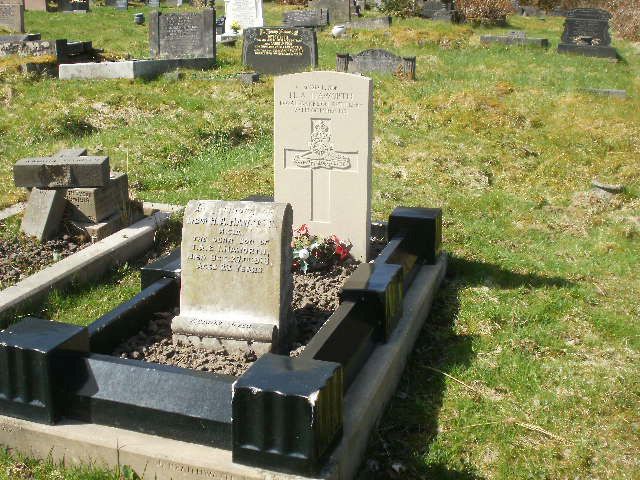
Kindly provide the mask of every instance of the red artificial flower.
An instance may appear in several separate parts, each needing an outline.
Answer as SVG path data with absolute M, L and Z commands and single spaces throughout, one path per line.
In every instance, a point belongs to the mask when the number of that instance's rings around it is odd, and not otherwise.
M 350 247 L 347 247 L 339 243 L 336 247 L 335 254 L 340 256 L 340 261 L 344 261 L 345 259 L 349 257 L 349 253 Z
M 309 233 L 309 229 L 307 225 L 305 224 L 303 224 L 296 230 L 293 232 L 297 235 L 308 235 Z

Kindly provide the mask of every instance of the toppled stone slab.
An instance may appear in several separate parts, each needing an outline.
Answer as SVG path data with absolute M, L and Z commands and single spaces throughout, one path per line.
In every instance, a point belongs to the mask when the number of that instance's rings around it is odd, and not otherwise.
M 64 197 L 64 192 L 61 190 L 45 190 L 33 188 L 30 194 L 29 198 L 21 226 L 21 230 L 27 235 L 35 237 L 40 241 L 48 240 L 56 234 L 60 226 L 66 203 Z
M 611 89 L 586 88 L 585 91 L 596 95 L 612 97 L 623 98 L 627 98 L 627 90 Z
M 105 220 L 97 223 L 93 222 L 82 222 L 72 221 L 73 225 L 77 228 L 85 232 L 90 239 L 92 243 L 102 240 L 106 238 L 119 230 L 123 227 L 123 217 L 121 212 L 117 212 Z
M 58 188 L 91 187 L 101 187 L 109 184 L 110 179 L 109 156 L 80 156 L 78 157 L 38 157 L 21 159 L 15 164 L 13 169 L 15 185 L 19 187 Z
M 69 209 L 72 219 L 81 222 L 101 222 L 116 213 L 125 209 L 128 199 L 128 178 L 127 174 L 118 172 L 111 172 L 109 184 L 105 187 L 81 188 L 74 188 L 66 191 L 65 197 L 69 204 Z
M 216 64 L 216 58 L 191 58 L 189 59 L 167 59 L 145 60 L 136 60 L 113 62 L 89 63 L 63 64 L 59 69 L 59 76 L 60 80 L 81 79 L 121 79 L 154 78 L 160 75 L 180 68 L 202 70 L 214 68 Z
M 498 36 L 494 35 L 481 35 L 480 38 L 481 43 L 486 44 L 497 43 L 507 45 L 530 46 L 534 46 L 544 48 L 548 48 L 550 44 L 548 39 L 544 38 L 528 38 L 525 32 L 509 32 L 509 35 L 502 35 Z

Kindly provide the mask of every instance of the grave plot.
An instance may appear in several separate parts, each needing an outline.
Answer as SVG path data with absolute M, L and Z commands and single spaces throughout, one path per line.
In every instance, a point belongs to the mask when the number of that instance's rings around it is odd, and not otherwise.
M 0 265 L 4 290 L 0 291 L 0 318 L 7 320 L 22 308 L 35 305 L 53 289 L 59 289 L 70 283 L 96 278 L 115 264 L 136 258 L 152 246 L 154 232 L 168 218 L 168 214 L 149 211 L 150 216 L 145 217 L 142 204 L 129 200 L 127 174 L 110 171 L 108 157 L 88 156 L 85 148 L 63 150 L 51 157 L 21 159 L 14 165 L 14 180 L 16 185 L 30 190 L 18 233 L 17 226 L 12 234 L 5 234 L 1 246 L 6 256 Z
M 558 53 L 564 53 L 614 59 L 618 60 L 618 54 L 615 48 L 611 46 L 611 37 L 609 31 L 609 21 L 611 18 L 611 14 L 605 10 L 589 8 L 579 8 L 570 11 L 566 17 L 563 34 L 558 49 Z
M 59 69 L 59 79 L 153 78 L 180 68 L 201 70 L 216 67 L 216 57 L 215 10 L 206 8 L 198 12 L 174 13 L 152 12 L 149 21 L 149 39 L 151 59 L 93 63 L 80 63 L 61 65 Z

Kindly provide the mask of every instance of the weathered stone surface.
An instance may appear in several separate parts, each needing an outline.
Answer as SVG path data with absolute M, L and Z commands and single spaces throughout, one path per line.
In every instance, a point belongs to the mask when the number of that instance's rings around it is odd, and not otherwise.
M 205 9 L 199 12 L 175 13 L 166 13 L 155 11 L 150 14 L 149 27 L 149 40 L 152 57 L 157 58 L 175 59 L 184 58 L 215 58 L 216 53 L 215 40 L 215 11 L 211 9 Z
M 527 38 L 526 32 L 518 31 L 513 31 L 506 35 L 497 36 L 493 35 L 481 35 L 480 40 L 482 44 L 498 43 L 506 45 L 520 45 L 522 46 L 527 45 L 536 46 L 544 48 L 549 48 L 549 40 L 541 38 Z
M 317 38 L 315 30 L 307 28 L 270 27 L 250 28 L 244 31 L 243 54 L 243 64 L 260 73 L 267 74 L 277 74 L 297 72 L 316 67 L 318 62 Z
M 47 240 L 54 236 L 58 231 L 66 205 L 63 190 L 45 190 L 33 188 L 30 193 L 23 219 L 22 220 L 21 229 L 26 235 L 34 237 L 40 241 Z
M 24 32 L 24 5 L 23 0 L 0 0 L 0 26 L 12 32 Z
M 320 8 L 321 9 L 312 9 L 287 11 L 283 13 L 283 25 L 289 27 L 323 27 L 328 25 L 328 10 Z
M 208 200 L 188 202 L 184 217 L 181 254 L 182 275 L 181 280 L 180 315 L 172 320 L 173 334 L 273 344 L 288 328 L 289 308 L 292 292 L 291 254 L 292 210 L 290 205 L 284 204 Z
M 19 42 L 39 40 L 41 39 L 41 35 L 38 33 L 24 33 L 20 34 L 0 35 L 0 42 Z
M 387 29 L 391 27 L 392 21 L 392 17 L 386 16 L 387 17 L 370 18 L 360 19 L 355 21 L 349 22 L 346 25 L 347 28 L 355 30 L 366 30 Z
M 234 31 L 232 25 L 236 22 L 240 27 L 240 32 L 248 28 L 262 27 L 264 24 L 262 9 L 262 0 L 225 0 L 225 32 L 230 33 Z
M 451 1 L 424 1 L 420 15 L 424 18 L 440 21 L 448 21 L 450 22 L 455 20 L 455 11 Z
M 11 55 L 26 56 L 44 56 L 48 55 L 55 56 L 56 54 L 55 42 L 38 40 L 30 41 L 19 40 L 3 41 L 0 38 L 0 57 Z
M 77 157 L 44 157 L 28 158 L 20 160 L 13 167 L 15 185 L 20 187 L 61 188 L 90 187 L 96 187 L 108 185 L 110 177 L 109 157 L 103 156 L 81 156 Z
M 123 228 L 124 227 L 123 216 L 121 212 L 117 212 L 105 220 L 96 223 L 92 222 L 84 222 L 72 221 L 75 227 L 85 232 L 88 237 L 90 238 L 92 243 L 102 240 Z
M 162 74 L 174 71 L 180 68 L 202 70 L 214 68 L 216 64 L 216 58 L 186 58 L 182 59 L 166 59 L 144 60 L 92 63 L 63 64 L 59 66 L 59 79 L 109 79 L 124 78 L 128 79 L 143 78 L 155 78 Z
M 82 222 L 100 222 L 108 218 L 116 212 L 120 212 L 126 209 L 128 198 L 128 178 L 127 174 L 118 172 L 111 172 L 109 184 L 105 187 L 93 188 L 73 188 L 67 190 L 65 196 L 72 219 Z
M 336 234 L 339 238 L 353 242 L 352 253 L 356 259 L 367 260 L 369 247 L 371 186 L 371 147 L 373 128 L 373 82 L 370 78 L 346 73 L 326 72 L 308 72 L 277 77 L 275 81 L 274 92 L 274 148 L 275 202 L 288 202 L 293 206 L 295 227 L 306 223 L 313 233 L 323 236 Z
M 329 19 L 329 23 L 334 24 L 348 22 L 351 20 L 352 6 L 351 0 L 309 0 L 308 7 L 314 9 L 323 9 L 328 10 Z
M 26 12 L 27 11 L 47 11 L 47 1 L 45 0 L 24 0 L 24 4 Z
M 58 12 L 88 12 L 90 9 L 89 0 L 58 0 Z
M 611 37 L 609 33 L 609 21 L 611 14 L 605 10 L 588 8 L 579 8 L 570 11 L 566 17 L 563 34 L 558 49 L 558 53 L 568 53 L 607 58 L 618 58 L 616 49 L 611 46 Z
M 76 147 L 78 148 L 63 149 L 56 153 L 55 156 L 58 157 L 73 157 L 86 156 L 88 152 L 86 148 Z
M 380 49 L 369 49 L 361 52 L 354 56 L 347 54 L 337 54 L 336 65 L 336 70 L 340 72 L 361 73 L 371 72 L 384 73 L 389 73 L 407 77 L 405 78 L 415 79 L 416 57 L 400 57 L 388 51 Z

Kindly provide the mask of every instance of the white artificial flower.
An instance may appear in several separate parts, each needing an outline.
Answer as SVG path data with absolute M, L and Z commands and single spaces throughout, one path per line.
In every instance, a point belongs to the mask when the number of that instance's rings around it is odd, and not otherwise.
M 299 258 L 303 260 L 305 260 L 309 258 L 310 254 L 308 250 L 306 249 L 301 249 L 298 253 Z

